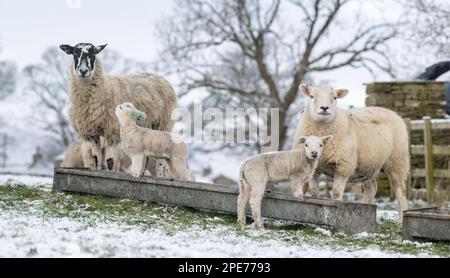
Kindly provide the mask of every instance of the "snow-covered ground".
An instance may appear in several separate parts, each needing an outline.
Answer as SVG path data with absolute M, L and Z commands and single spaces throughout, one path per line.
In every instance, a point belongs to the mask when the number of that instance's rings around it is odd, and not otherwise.
M 93 213 L 76 218 L 64 217 L 55 217 L 45 213 L 39 209 L 42 205 L 42 200 L 33 200 L 22 204 L 28 209 L 12 208 L 0 210 L 0 257 L 416 257 L 433 257 L 431 253 L 425 252 L 413 255 L 405 253 L 381 250 L 378 246 L 372 245 L 362 248 L 354 245 L 337 247 L 328 243 L 332 236 L 330 231 L 320 228 L 314 229 L 315 235 L 304 235 L 305 239 L 290 241 L 285 238 L 293 236 L 282 230 L 277 231 L 276 238 L 268 237 L 268 233 L 272 232 L 249 229 L 244 233 L 237 233 L 234 226 L 224 223 L 222 218 L 216 217 L 207 220 L 214 224 L 207 227 L 195 224 L 185 229 L 173 230 L 169 231 L 161 225 L 145 226 L 129 224 L 121 218 L 105 219 L 98 217 Z M 38 186 L 47 190 L 51 188 L 51 179 L 20 176 L 0 176 L 0 184 L 11 178 L 32 187 Z M 378 219 L 396 219 L 398 214 L 394 211 L 379 211 Z M 354 237 L 363 239 L 373 237 L 383 237 L 384 235 L 363 233 Z M 412 245 L 419 248 L 424 247 L 429 247 L 431 243 L 417 243 L 405 242 L 399 244 Z M 149 215 L 149 219 L 158 217 Z
M 338 250 L 326 247 L 319 247 L 308 244 L 295 245 L 275 240 L 260 241 L 241 236 L 221 225 L 212 230 L 205 230 L 200 227 L 195 227 L 169 235 L 164 231 L 157 228 L 144 230 L 133 226 L 117 223 L 99 222 L 94 224 L 65 218 L 59 219 L 47 217 L 36 212 L 25 213 L 14 211 L 1 211 L 0 216 L 0 257 L 7 257 L 137 257 L 414 257 L 408 255 L 385 252 L 372 248 L 357 250 L 350 248 Z M 423 257 L 430 257 L 426 253 Z
M 51 184 L 53 184 L 53 178 L 51 177 L 30 176 L 28 175 L 14 175 L 8 174 L 4 175 L 0 174 L 0 184 L 4 183 L 9 180 L 13 180 L 27 185 L 32 187 L 35 186 L 41 186 L 49 189 Z

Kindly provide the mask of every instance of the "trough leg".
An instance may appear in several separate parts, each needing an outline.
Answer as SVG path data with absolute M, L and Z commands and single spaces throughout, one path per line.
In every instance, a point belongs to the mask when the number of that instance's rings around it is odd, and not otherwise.
M 370 179 L 363 184 L 363 196 L 361 202 L 364 203 L 369 204 L 373 204 L 374 202 L 377 190 L 377 181 L 374 179 Z
M 342 201 L 343 197 L 343 192 L 344 194 L 346 184 L 348 180 L 348 177 L 340 176 L 341 175 L 336 175 L 334 176 L 333 193 L 333 198 L 336 200 Z

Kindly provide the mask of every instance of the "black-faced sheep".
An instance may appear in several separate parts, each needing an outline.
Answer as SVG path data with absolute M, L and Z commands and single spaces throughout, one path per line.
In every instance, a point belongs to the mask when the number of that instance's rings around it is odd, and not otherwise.
M 119 126 L 114 114 L 115 106 L 125 102 L 133 102 L 137 108 L 145 112 L 148 116 L 147 120 L 140 121 L 140 125 L 154 129 L 170 132 L 173 126 L 171 116 L 176 105 L 177 97 L 171 85 L 163 78 L 154 74 L 142 73 L 124 76 L 104 75 L 101 61 L 96 57 L 107 45 L 95 46 L 89 43 L 80 43 L 73 47 L 69 45 L 61 45 L 60 48 L 69 55 L 73 56 L 74 61 L 70 69 L 70 117 L 75 131 L 84 139 L 92 143 L 93 149 L 94 168 L 100 170 L 102 158 L 100 142 L 100 136 L 105 137 L 107 144 L 106 153 L 108 169 L 117 169 L 114 165 L 114 160 L 117 154 L 120 141 Z

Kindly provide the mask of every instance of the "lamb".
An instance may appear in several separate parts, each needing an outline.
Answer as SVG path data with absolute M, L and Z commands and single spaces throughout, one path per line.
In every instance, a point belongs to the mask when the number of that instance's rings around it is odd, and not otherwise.
M 299 198 L 303 198 L 303 187 L 305 183 L 311 179 L 314 174 L 324 146 L 332 136 L 324 137 L 301 137 L 299 141 L 299 146 L 296 150 L 261 154 L 249 159 L 241 165 L 240 172 L 239 194 L 237 203 L 238 223 L 243 226 L 246 223 L 245 210 L 246 205 L 249 200 L 253 218 L 257 227 L 262 228 L 263 224 L 261 216 L 261 204 L 266 187 L 269 182 L 278 182 L 289 181 L 290 187 L 294 196 Z
M 75 168 L 89 168 L 93 166 L 94 162 L 92 158 L 92 145 L 90 142 L 80 139 L 78 139 L 69 145 L 65 153 L 63 161 L 60 167 Z M 117 168 L 122 172 L 126 172 L 131 163 L 130 159 L 119 149 L 117 159 Z M 106 151 L 106 142 L 102 136 L 100 139 L 101 145 L 101 149 L 103 157 Z M 105 158 L 102 162 L 103 167 L 107 167 Z
M 172 131 L 173 123 L 171 116 L 176 104 L 177 98 L 175 93 L 168 81 L 161 77 L 153 74 L 141 73 L 125 76 L 104 75 L 101 61 L 96 57 L 107 45 L 95 46 L 89 43 L 80 43 L 73 47 L 69 45 L 61 45 L 60 48 L 67 54 L 73 56 L 74 61 L 70 71 L 70 118 L 76 132 L 84 139 L 92 143 L 93 147 L 92 154 L 94 161 L 93 169 L 101 169 L 103 159 L 101 151 L 100 136 L 105 137 L 107 143 L 106 154 L 107 166 L 109 170 L 117 170 L 117 165 L 113 164 L 117 156 L 120 141 L 119 126 L 114 115 L 114 108 L 118 105 L 125 102 L 132 102 L 149 116 L 146 120 L 138 121 L 141 126 L 168 132 Z
M 86 167 L 91 167 L 93 163 L 92 156 L 92 150 L 91 145 L 87 142 L 80 139 L 70 144 L 65 153 L 64 156 L 63 162 L 61 163 L 61 167 L 73 168 Z
M 188 146 L 178 137 L 167 132 L 159 131 L 141 127 L 137 125 L 137 121 L 145 119 L 146 117 L 145 113 L 136 109 L 132 103 L 124 103 L 116 107 L 115 112 L 117 118 L 120 126 L 120 130 L 121 144 L 124 151 L 131 159 L 132 163 L 131 168 L 131 174 L 135 177 L 141 177 L 144 171 L 146 158 L 153 157 L 166 160 L 170 170 L 176 179 L 186 181 L 190 181 L 190 173 L 187 166 L 187 161 L 189 153 Z
M 321 86 L 317 88 L 301 85 L 300 90 L 309 98 L 309 102 L 297 126 L 295 138 L 311 135 L 318 135 L 322 136 L 333 135 L 335 140 L 325 148 L 314 178 L 310 184 L 311 195 L 316 196 L 318 192 L 318 177 L 321 172 L 334 177 L 333 192 L 333 199 L 342 200 L 346 184 L 349 179 L 363 182 L 363 203 L 373 203 L 377 189 L 376 179 L 380 171 L 384 171 L 388 177 L 397 197 L 400 219 L 402 219 L 403 210 L 407 210 L 407 201 L 405 195 L 406 189 L 405 182 L 409 173 L 410 163 L 407 128 L 403 120 L 393 111 L 378 107 L 371 107 L 356 109 L 350 113 L 337 108 L 337 100 L 343 98 L 348 94 L 348 90 L 344 89 L 335 90 L 328 86 Z M 295 143 L 292 149 L 299 149 Z

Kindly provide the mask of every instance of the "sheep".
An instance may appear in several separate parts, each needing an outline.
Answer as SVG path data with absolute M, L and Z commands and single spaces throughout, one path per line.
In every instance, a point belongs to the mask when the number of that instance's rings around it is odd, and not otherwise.
M 324 137 L 301 137 L 299 141 L 299 146 L 296 150 L 261 154 L 249 159 L 242 164 L 240 169 L 239 192 L 237 203 L 238 223 L 243 226 L 246 222 L 245 209 L 247 202 L 249 202 L 253 218 L 257 227 L 262 229 L 263 225 L 261 214 L 261 204 L 265 191 L 266 187 L 269 182 L 279 182 L 288 181 L 292 192 L 295 197 L 303 198 L 303 187 L 305 182 L 309 181 L 314 174 L 322 153 L 323 147 L 332 136 Z
M 139 126 L 137 125 L 137 121 L 145 119 L 146 117 L 145 113 L 136 109 L 132 103 L 124 103 L 116 107 L 115 112 L 120 128 L 121 146 L 125 153 L 130 157 L 132 162 L 131 169 L 132 176 L 137 177 L 143 176 L 145 160 L 149 157 L 153 157 L 166 160 L 170 170 L 176 179 L 186 181 L 190 181 L 190 173 L 187 166 L 187 162 L 189 154 L 189 150 L 187 144 L 183 143 L 180 138 L 167 132 L 157 131 Z
M 356 109 L 350 112 L 337 108 L 337 100 L 345 97 L 350 92 L 345 89 L 335 90 L 328 86 L 321 86 L 317 88 L 302 84 L 299 88 L 309 100 L 304 112 L 301 116 L 296 131 L 295 138 L 311 135 L 318 135 L 322 136 L 331 135 L 335 136 L 333 142 L 326 147 L 320 160 L 316 174 L 310 185 L 311 195 L 316 196 L 318 192 L 318 178 L 320 173 L 324 173 L 334 178 L 332 197 L 338 200 L 342 200 L 346 184 L 349 179 L 363 182 L 363 192 L 362 202 L 372 204 L 374 200 L 377 189 L 376 179 L 380 171 L 384 171 L 388 177 L 397 199 L 400 219 L 402 219 L 403 211 L 407 209 L 407 201 L 405 195 L 406 189 L 405 182 L 409 173 L 410 161 L 407 129 L 403 120 L 393 111 L 379 107 L 371 107 Z M 299 147 L 294 143 L 292 150 Z
M 60 167 L 75 168 L 90 168 L 94 163 L 92 156 L 92 145 L 90 142 L 80 139 L 78 139 L 69 145 L 69 146 L 65 153 L 63 161 Z M 126 172 L 131 163 L 130 159 L 122 152 L 124 151 L 119 150 L 117 158 L 117 168 L 122 172 Z M 101 146 L 101 150 L 103 157 L 105 157 L 106 149 L 106 142 L 102 136 L 100 139 Z M 103 167 L 107 167 L 105 158 L 102 162 Z
M 74 168 L 86 167 L 87 168 L 91 167 L 93 163 L 92 156 L 92 150 L 91 145 L 87 142 L 80 139 L 70 144 L 65 153 L 64 156 L 63 162 L 61 163 L 61 167 Z
M 146 120 L 139 121 L 141 126 L 163 131 L 170 132 L 174 126 L 171 117 L 177 101 L 177 96 L 168 81 L 157 75 L 146 73 L 141 73 L 125 76 L 104 75 L 101 61 L 96 57 L 107 45 L 95 46 L 89 43 L 81 43 L 74 46 L 64 45 L 59 46 L 66 54 L 73 56 L 74 61 L 70 69 L 70 118 L 75 131 L 84 139 L 92 143 L 93 147 L 92 154 L 94 161 L 93 169 L 101 169 L 102 155 L 100 141 L 101 136 L 105 137 L 107 143 L 106 162 L 108 170 L 117 170 L 117 165 L 114 164 L 120 144 L 119 127 L 114 115 L 114 108 L 118 105 L 125 102 L 132 102 L 149 116 Z

